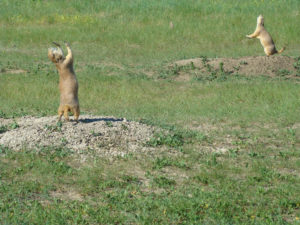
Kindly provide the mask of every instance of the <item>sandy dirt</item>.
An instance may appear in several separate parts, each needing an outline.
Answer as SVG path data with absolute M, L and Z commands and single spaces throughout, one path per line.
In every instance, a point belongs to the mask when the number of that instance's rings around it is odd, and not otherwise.
M 17 150 L 25 148 L 38 150 L 42 147 L 52 146 L 63 147 L 79 152 L 89 150 L 93 151 L 96 155 L 123 156 L 129 153 L 139 152 L 144 153 L 156 150 L 145 144 L 154 136 L 155 128 L 147 125 L 132 121 L 110 117 L 95 116 L 87 115 L 81 115 L 79 123 L 73 122 L 64 122 L 57 125 L 57 116 L 45 117 L 38 118 L 32 117 L 24 117 L 13 119 L 6 119 L 0 118 L 0 126 L 8 128 L 0 133 L 0 145 L 8 147 Z
M 187 80 L 187 74 L 189 69 L 193 68 L 199 70 L 200 73 L 209 73 L 207 64 L 211 69 L 213 71 L 220 71 L 220 64 L 223 63 L 223 70 L 228 74 L 237 74 L 249 76 L 256 76 L 263 75 L 273 77 L 279 76 L 292 77 L 298 77 L 297 75 L 298 71 L 295 67 L 296 59 L 286 56 L 279 55 L 275 55 L 270 57 L 264 56 L 247 57 L 235 58 L 199 58 L 183 60 L 177 61 L 172 64 L 171 67 L 175 66 L 180 67 L 188 66 L 189 68 L 184 69 L 180 69 L 178 80 Z

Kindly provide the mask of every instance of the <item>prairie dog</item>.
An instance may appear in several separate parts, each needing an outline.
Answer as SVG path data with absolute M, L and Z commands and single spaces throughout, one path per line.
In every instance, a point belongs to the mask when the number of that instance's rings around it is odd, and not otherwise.
M 73 56 L 72 51 L 68 43 L 65 43 L 68 52 L 65 58 L 61 48 L 59 44 L 53 42 L 58 48 L 48 48 L 48 58 L 55 64 L 59 74 L 59 80 L 60 100 L 60 104 L 58 109 L 59 121 L 60 121 L 63 114 L 65 118 L 69 122 L 69 117 L 68 112 L 72 112 L 76 121 L 78 120 L 80 113 L 79 103 L 78 98 L 78 83 L 73 67 Z
M 278 53 L 279 53 L 283 52 L 285 48 L 283 47 L 281 50 L 277 51 L 275 45 L 271 36 L 266 30 L 264 26 L 264 19 L 262 15 L 259 15 L 257 19 L 257 25 L 255 30 L 254 33 L 250 34 L 251 35 L 246 35 L 246 37 L 251 38 L 258 38 L 260 41 L 262 46 L 263 46 L 265 54 L 268 56 Z

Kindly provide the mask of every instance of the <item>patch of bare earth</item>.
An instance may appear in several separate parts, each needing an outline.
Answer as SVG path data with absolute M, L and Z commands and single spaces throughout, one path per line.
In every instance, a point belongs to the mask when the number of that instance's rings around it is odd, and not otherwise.
M 10 128 L 5 132 L 0 134 L 0 145 L 8 147 L 12 149 L 19 150 L 23 148 L 34 149 L 39 149 L 42 147 L 65 147 L 80 153 L 89 150 L 97 155 L 104 156 L 123 156 L 127 154 L 136 152 L 141 153 L 153 152 L 155 149 L 144 144 L 152 138 L 155 131 L 154 127 L 132 121 L 110 117 L 103 117 L 87 115 L 82 115 L 79 122 L 64 122 L 57 125 L 57 116 L 45 117 L 38 118 L 32 117 L 24 117 L 13 119 L 6 119 L 0 118 L 0 126 L 10 126 L 10 124 L 17 124 L 14 129 Z
M 250 76 L 255 76 L 264 75 L 272 77 L 280 76 L 284 76 L 288 78 L 297 77 L 297 70 L 295 67 L 296 59 L 288 56 L 277 55 L 273 56 L 256 56 L 252 57 L 230 58 L 199 58 L 176 61 L 173 65 L 172 63 L 171 67 L 176 66 L 180 68 L 187 66 L 191 68 L 199 70 L 199 72 L 205 74 L 211 71 L 219 71 L 221 63 L 225 73 L 230 74 L 236 74 Z M 181 69 L 176 79 L 185 81 L 188 80 L 188 76 L 187 69 Z
M 27 71 L 20 69 L 2 69 L 1 68 L 0 73 L 11 74 L 17 74 L 26 73 Z

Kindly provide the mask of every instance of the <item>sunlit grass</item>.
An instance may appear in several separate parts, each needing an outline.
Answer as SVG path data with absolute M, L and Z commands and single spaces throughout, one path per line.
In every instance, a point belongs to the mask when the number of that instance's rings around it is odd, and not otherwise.
M 257 121 L 266 122 L 275 122 L 292 123 L 296 122 L 300 106 L 298 85 L 292 82 L 280 82 L 270 79 L 256 79 L 245 82 L 238 79 L 222 82 L 215 81 L 208 84 L 199 82 L 194 82 L 183 84 L 176 82 L 161 81 L 132 77 L 124 71 L 123 75 L 106 76 L 101 70 L 96 71 L 87 68 L 78 75 L 80 85 L 79 96 L 82 111 L 91 113 L 127 117 L 133 119 L 146 118 L 158 121 L 177 124 L 206 119 L 219 120 L 242 121 L 252 123 Z M 8 115 L 15 113 L 20 114 L 28 114 L 33 113 L 37 115 L 55 114 L 59 103 L 58 80 L 58 75 L 53 68 L 47 65 L 48 72 L 37 70 L 36 74 L 2 75 L 0 104 L 2 105 L 1 110 Z
M 20 2 L 2 1 L 0 18 L 2 22 L 0 46 L 2 49 L 9 48 L 16 45 L 20 51 L 28 51 L 29 54 L 38 56 L 39 60 L 45 60 L 43 50 L 48 48 L 52 41 L 69 41 L 81 55 L 76 57 L 82 61 L 106 61 L 118 63 L 150 65 L 159 62 L 185 58 L 197 57 L 204 55 L 215 57 L 229 56 L 234 57 L 248 55 L 264 54 L 258 41 L 245 39 L 245 35 L 254 31 L 256 23 L 256 18 L 260 13 L 264 14 L 266 26 L 279 47 L 286 46 L 285 54 L 296 56 L 299 52 L 299 45 L 298 41 L 299 33 L 298 25 L 299 17 L 299 2 L 291 0 L 282 2 L 276 1 L 258 1 L 254 2 L 236 1 L 191 1 L 177 2 L 169 1 L 128 1 L 124 2 L 114 1 L 91 1 L 87 2 L 79 1 L 68 2 L 64 1 L 51 1 L 47 2 L 35 1 L 24 1 Z M 171 21 L 175 24 L 173 30 L 168 26 Z

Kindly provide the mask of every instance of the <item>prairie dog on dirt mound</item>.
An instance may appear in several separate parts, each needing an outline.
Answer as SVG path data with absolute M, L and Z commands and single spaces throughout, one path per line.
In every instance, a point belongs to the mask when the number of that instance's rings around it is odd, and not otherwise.
M 260 41 L 262 46 L 263 46 L 265 54 L 268 56 L 278 53 L 279 53 L 283 52 L 285 48 L 284 47 L 279 51 L 277 51 L 274 43 L 271 36 L 266 30 L 264 26 L 264 19 L 262 15 L 259 15 L 257 19 L 257 25 L 255 30 L 254 33 L 250 34 L 251 35 L 246 35 L 246 37 L 251 38 L 258 38 Z
M 63 114 L 65 118 L 69 122 L 69 117 L 68 112 L 72 112 L 76 121 L 77 121 L 80 114 L 80 111 L 78 97 L 78 83 L 73 67 L 73 56 L 72 51 L 68 43 L 65 43 L 68 53 L 66 57 L 64 57 L 63 52 L 59 44 L 53 42 L 58 48 L 48 48 L 48 58 L 55 64 L 58 71 L 60 77 L 59 79 L 60 101 L 60 105 L 58 109 L 59 121 L 60 121 Z

